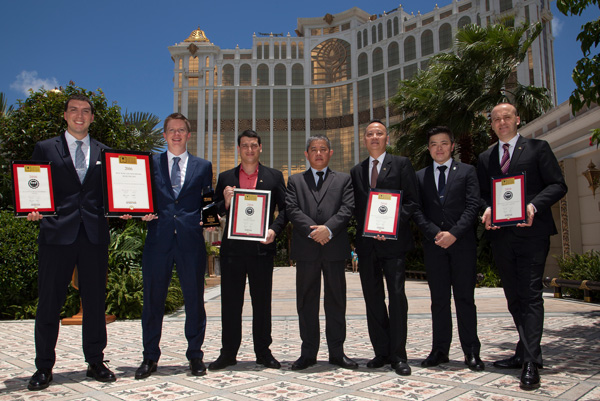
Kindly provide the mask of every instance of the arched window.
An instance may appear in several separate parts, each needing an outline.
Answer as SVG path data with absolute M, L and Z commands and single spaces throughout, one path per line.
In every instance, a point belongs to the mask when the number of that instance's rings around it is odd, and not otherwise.
M 383 25 L 384 24 L 380 23 L 378 25 L 378 41 L 382 41 L 383 39 Z
M 388 46 L 388 67 L 394 66 L 399 64 L 400 61 L 399 56 L 399 48 L 398 43 L 394 41 Z
M 277 85 L 286 85 L 286 67 L 282 64 L 278 64 L 275 66 L 274 73 L 274 84 Z
M 291 45 L 291 58 L 293 59 L 297 59 L 297 47 L 295 42 L 292 42 Z
M 188 70 L 191 72 L 197 72 L 199 69 L 199 64 L 198 57 L 194 56 L 189 58 Z
M 444 50 L 449 49 L 452 47 L 452 39 L 453 41 L 452 30 L 451 26 L 449 23 L 445 23 L 440 27 L 439 32 L 439 43 L 440 51 Z
M 433 35 L 432 31 L 428 29 L 423 32 L 421 36 L 421 57 L 432 54 L 434 50 L 433 47 L 434 47 L 433 42 Z
M 399 31 L 399 24 L 398 17 L 395 17 L 393 21 L 394 35 L 398 35 Z
M 325 41 L 314 47 L 311 52 L 312 76 L 312 84 L 324 84 L 345 81 L 351 78 L 351 48 L 348 42 L 337 38 L 333 38 Z
M 239 81 L 239 85 L 242 86 L 250 86 L 252 82 L 251 83 L 252 77 L 252 73 L 251 68 L 249 64 L 243 64 L 240 66 Z
M 263 55 L 262 48 L 262 43 L 260 42 L 258 42 L 256 48 L 257 59 L 261 59 L 263 58 L 262 53 Z
M 292 85 L 304 85 L 304 77 L 303 66 L 300 64 L 294 64 L 292 67 Z
M 362 33 L 359 31 L 357 34 L 357 49 L 363 48 L 362 47 Z
M 268 86 L 269 84 L 269 69 L 267 65 L 265 64 L 260 64 L 257 69 L 257 86 Z
M 373 72 L 379 71 L 383 69 L 383 53 L 382 49 L 378 47 L 378 48 L 374 49 L 372 56 L 372 64 Z
M 267 42 L 263 42 L 263 58 L 265 59 L 269 59 L 270 55 L 269 54 L 269 48 L 270 44 Z
M 416 42 L 414 37 L 412 36 L 408 36 L 404 41 L 404 61 L 407 62 L 415 59 L 416 57 Z
M 210 58 L 208 55 L 205 59 L 205 66 L 206 68 L 210 67 Z
M 387 38 L 391 38 L 393 35 L 392 24 L 392 20 L 388 20 L 387 23 Z
M 368 58 L 366 53 L 361 53 L 358 58 L 358 77 L 363 76 L 368 74 Z
M 363 47 L 369 46 L 367 45 L 369 44 L 368 37 L 368 33 L 367 29 L 364 29 L 363 32 Z
M 372 44 L 376 43 L 377 41 L 377 32 L 376 27 L 377 26 L 373 25 L 371 31 L 372 38 L 371 43 Z
M 468 16 L 464 16 L 460 18 L 457 25 L 458 27 L 458 29 L 460 29 L 469 24 L 471 24 L 471 18 Z
M 225 86 L 234 86 L 234 67 L 230 64 L 225 64 L 223 67 L 222 81 L 222 85 Z

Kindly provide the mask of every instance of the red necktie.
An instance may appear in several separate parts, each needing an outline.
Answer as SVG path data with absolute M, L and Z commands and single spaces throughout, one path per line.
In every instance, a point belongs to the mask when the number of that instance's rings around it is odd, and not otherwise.
M 510 163 L 510 161 L 509 144 L 505 143 L 506 144 L 503 144 L 504 153 L 500 163 L 502 174 L 507 174 L 509 169 Z
M 378 160 L 374 159 L 376 160 L 373 160 L 373 166 L 371 174 L 371 188 L 376 188 L 378 176 L 378 172 L 377 168 Z

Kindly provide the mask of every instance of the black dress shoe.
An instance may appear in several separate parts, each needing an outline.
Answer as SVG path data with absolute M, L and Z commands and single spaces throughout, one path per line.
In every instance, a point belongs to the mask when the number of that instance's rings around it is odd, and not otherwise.
M 477 371 L 483 371 L 485 367 L 484 363 L 482 361 L 479 356 L 479 355 L 472 353 L 467 353 L 469 354 L 465 354 L 465 363 L 468 367 L 470 370 Z
M 356 369 L 358 368 L 358 364 L 354 361 L 346 356 L 347 355 L 343 355 L 339 357 L 333 357 L 329 358 L 329 363 L 347 369 Z
M 303 356 L 302 356 L 292 364 L 291 369 L 294 370 L 303 370 L 307 368 L 316 364 L 316 358 L 311 358 Z
M 276 369 L 282 368 L 281 367 L 281 365 L 271 354 L 260 357 L 257 357 L 256 363 L 260 365 L 262 365 L 267 368 Z
M 438 351 L 433 350 L 425 360 L 421 362 L 421 366 L 424 367 L 434 367 L 440 365 L 441 363 L 445 363 L 449 362 L 449 359 L 447 355 L 439 351 Z
M 493 362 L 493 366 L 497 368 L 504 369 L 519 369 L 523 367 L 523 360 L 522 358 L 515 355 L 507 359 L 497 361 Z
M 390 365 L 398 375 L 407 376 L 411 375 L 411 369 L 407 362 L 403 361 L 398 361 L 400 362 L 394 362 Z
M 206 366 L 203 362 L 201 358 L 192 358 L 194 359 L 190 359 L 189 364 L 191 371 L 192 375 L 197 376 L 201 376 L 206 375 Z
M 237 364 L 237 360 L 234 358 L 229 358 L 225 357 L 221 354 L 215 361 L 209 364 L 208 369 L 211 370 L 219 370 L 224 369 L 229 366 L 232 366 Z
M 154 372 L 156 372 L 157 368 L 157 362 L 152 360 L 146 359 L 145 358 L 135 373 L 135 379 L 137 380 L 144 379 L 148 377 Z
M 381 356 L 375 356 L 375 358 L 374 358 L 368 362 L 366 366 L 369 368 L 379 368 L 385 366 L 389 361 L 387 357 Z
M 113 382 L 117 380 L 114 374 L 105 364 L 105 362 L 98 362 L 96 363 L 89 363 L 86 375 L 88 377 L 93 377 L 96 381 L 103 382 Z
M 28 386 L 29 391 L 35 391 L 42 390 L 48 387 L 53 378 L 51 369 L 38 369 L 33 375 L 29 381 Z
M 524 390 L 532 390 L 536 389 L 540 387 L 540 378 L 537 365 L 533 362 L 526 362 L 523 364 L 523 368 L 520 381 L 520 388 Z

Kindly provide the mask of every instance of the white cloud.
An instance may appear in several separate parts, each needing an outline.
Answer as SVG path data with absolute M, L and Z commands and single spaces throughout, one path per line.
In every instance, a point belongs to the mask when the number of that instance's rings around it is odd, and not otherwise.
M 52 89 L 59 86 L 57 79 L 53 77 L 44 79 L 39 77 L 37 71 L 22 71 L 16 78 L 16 79 L 10 86 L 11 89 L 18 91 L 22 93 L 26 96 L 29 96 L 29 89 L 36 91 L 43 87 L 48 90 Z
M 555 38 L 559 36 L 564 26 L 564 22 L 561 20 L 560 20 L 555 16 L 552 21 L 552 31 L 553 35 Z

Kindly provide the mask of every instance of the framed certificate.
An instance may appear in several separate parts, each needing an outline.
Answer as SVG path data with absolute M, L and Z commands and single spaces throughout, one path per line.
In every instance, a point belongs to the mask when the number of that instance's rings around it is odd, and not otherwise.
M 232 239 L 256 241 L 265 241 L 268 234 L 268 224 L 271 196 L 271 192 L 267 190 L 260 190 L 240 189 L 236 188 L 230 204 L 228 222 L 228 237 Z
M 15 209 L 15 216 L 20 217 L 26 217 L 29 212 L 38 212 L 42 215 L 49 216 L 56 216 L 53 192 L 51 166 L 51 162 L 17 161 L 12 161 L 12 168 L 13 198 Z
M 135 217 L 141 217 L 150 213 L 155 213 L 154 190 L 152 157 L 150 152 L 141 152 L 103 149 L 101 154 L 102 160 L 103 185 L 104 193 L 105 217 L 118 217 L 124 214 L 129 214 Z
M 367 204 L 363 234 L 364 237 L 370 237 L 383 236 L 387 239 L 397 239 L 397 224 L 400 217 L 402 194 L 402 190 L 394 190 L 370 188 Z
M 497 226 L 509 226 L 527 222 L 525 194 L 526 194 L 525 187 L 526 182 L 525 177 L 525 172 L 517 175 L 512 175 L 496 176 L 491 178 L 492 190 L 492 220 L 491 224 Z

